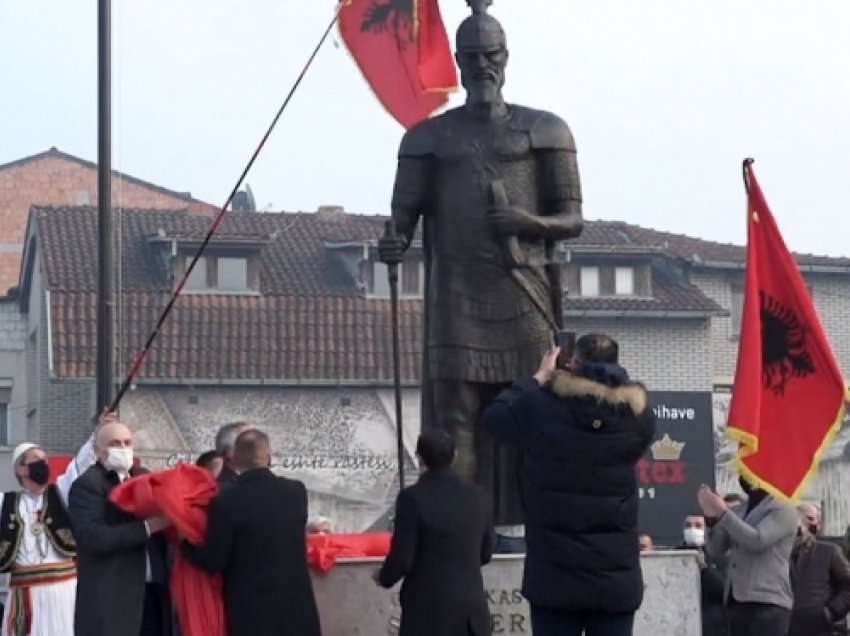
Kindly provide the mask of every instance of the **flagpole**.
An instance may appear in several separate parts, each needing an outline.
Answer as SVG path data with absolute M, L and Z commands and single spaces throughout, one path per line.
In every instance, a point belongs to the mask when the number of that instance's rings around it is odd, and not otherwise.
M 114 391 L 113 360 L 112 288 L 113 278 L 113 239 L 111 193 L 111 0 L 98 0 L 98 163 L 97 167 L 98 195 L 98 261 L 97 316 L 96 385 L 96 412 L 100 413 L 111 402 Z
M 752 158 L 745 158 L 742 163 L 742 169 L 745 192 L 749 198 L 750 193 L 749 172 L 750 167 L 754 164 L 755 160 Z

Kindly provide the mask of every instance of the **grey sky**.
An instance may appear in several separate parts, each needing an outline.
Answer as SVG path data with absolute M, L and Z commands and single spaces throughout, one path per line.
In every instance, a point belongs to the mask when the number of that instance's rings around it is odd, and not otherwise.
M 567 119 L 577 140 L 588 217 L 621 220 L 717 240 L 744 242 L 744 223 L 740 160 L 750 154 L 757 159 L 756 170 L 790 246 L 801 251 L 850 255 L 844 239 L 850 196 L 847 153 L 850 146 L 850 47 L 847 42 L 850 5 L 846 0 L 769 0 L 694 2 L 656 0 L 495 0 L 493 11 L 507 29 L 511 53 L 506 94 L 510 101 L 551 110 Z M 114 5 L 115 168 L 220 204 L 331 15 L 332 0 L 115 0 Z M 341 204 L 353 212 L 387 213 L 396 151 L 403 130 L 381 109 L 344 49 L 327 44 L 248 180 L 262 208 L 311 211 L 321 204 Z M 96 159 L 96 2 L 80 0 L 0 0 L 0 163 L 55 146 L 90 159 Z M 451 35 L 467 11 L 464 0 L 440 0 Z

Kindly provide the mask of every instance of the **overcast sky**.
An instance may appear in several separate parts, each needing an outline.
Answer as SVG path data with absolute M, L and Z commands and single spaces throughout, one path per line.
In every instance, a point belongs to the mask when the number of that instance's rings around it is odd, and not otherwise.
M 577 139 L 587 218 L 615 219 L 716 240 L 743 242 L 744 224 L 740 160 L 747 155 L 757 158 L 756 170 L 790 246 L 800 251 L 850 255 L 845 239 L 850 211 L 850 43 L 850 3 L 845 0 L 715 0 L 711 2 L 656 0 L 495 0 L 493 11 L 506 27 L 511 53 L 506 90 L 509 101 L 553 111 L 567 120 Z M 114 2 L 114 167 L 220 205 L 332 14 L 333 0 L 121 0 Z M 259 206 L 277 210 L 313 210 L 321 204 L 337 204 L 360 213 L 387 213 L 401 127 L 382 110 L 344 49 L 328 42 L 248 179 Z M 0 164 L 56 146 L 67 152 L 96 160 L 96 1 L 0 0 Z M 464 0 L 440 0 L 450 34 L 468 12 Z

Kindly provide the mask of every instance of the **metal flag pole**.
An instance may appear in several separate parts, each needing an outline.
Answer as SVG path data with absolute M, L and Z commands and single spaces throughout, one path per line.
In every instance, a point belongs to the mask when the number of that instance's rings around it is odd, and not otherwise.
M 112 322 L 113 240 L 111 189 L 111 0 L 99 0 L 98 5 L 98 276 L 97 299 L 96 413 L 99 413 L 111 403 L 113 391 L 113 326 Z
M 403 256 L 399 255 L 385 256 L 381 259 L 387 265 L 391 304 L 391 319 L 393 354 L 393 366 L 397 441 L 398 471 L 400 490 L 404 489 L 405 485 L 404 466 L 404 459 L 405 455 L 403 433 L 400 357 L 399 319 L 398 315 L 399 305 L 399 283 L 398 270 Z M 394 221 L 386 221 L 384 239 L 396 239 L 396 233 Z

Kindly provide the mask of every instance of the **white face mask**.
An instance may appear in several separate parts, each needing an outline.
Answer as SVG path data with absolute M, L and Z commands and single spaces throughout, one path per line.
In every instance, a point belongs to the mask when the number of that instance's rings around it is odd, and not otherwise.
M 115 471 L 120 474 L 128 474 L 133 464 L 133 448 L 107 448 L 107 457 L 103 465 L 109 470 Z
M 703 546 L 705 541 L 705 530 L 701 528 L 696 528 L 690 527 L 684 529 L 684 541 L 686 545 L 693 546 Z

